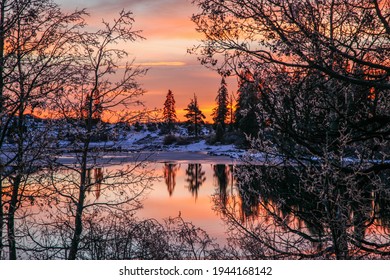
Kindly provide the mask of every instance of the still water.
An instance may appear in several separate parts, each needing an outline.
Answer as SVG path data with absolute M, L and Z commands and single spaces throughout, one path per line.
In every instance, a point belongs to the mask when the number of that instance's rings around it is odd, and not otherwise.
M 194 258 L 176 242 L 177 235 L 183 233 L 181 228 L 173 232 L 156 224 L 142 221 L 156 220 L 163 225 L 166 219 L 178 217 L 204 230 L 223 250 L 207 245 L 207 252 L 198 258 L 282 259 L 319 258 L 387 258 L 390 254 L 390 191 L 387 178 L 378 178 L 374 181 L 361 181 L 350 185 L 322 183 L 317 177 L 312 177 L 311 170 L 292 166 L 248 165 L 206 161 L 200 162 L 177 161 L 168 163 L 144 162 L 138 166 L 134 161 L 88 169 L 86 194 L 83 200 L 83 233 L 80 257 L 89 259 L 158 258 Z M 19 258 L 65 258 L 74 232 L 75 209 L 80 206 L 78 185 L 80 181 L 79 169 L 66 170 L 54 170 L 52 175 L 45 171 L 31 179 L 31 185 L 24 190 L 23 205 L 18 212 L 18 242 L 27 254 Z M 192 248 L 192 239 L 186 243 L 187 248 Z M 158 242 L 164 234 L 167 243 Z M 149 255 L 159 251 L 166 255 Z M 200 242 L 199 247 L 204 249 L 204 244 Z
M 160 222 L 170 217 L 181 217 L 206 231 L 210 237 L 222 246 L 228 244 L 227 237 L 240 247 L 239 253 L 246 252 L 252 258 L 262 258 L 269 255 L 277 255 L 281 258 L 315 258 L 319 256 L 331 258 L 337 254 L 352 255 L 360 257 L 373 253 L 385 256 L 390 253 L 390 232 L 389 228 L 390 198 L 385 186 L 381 189 L 366 184 L 363 188 L 357 185 L 348 186 L 336 185 L 332 191 L 325 192 L 322 185 L 312 185 L 310 181 L 303 184 L 302 178 L 307 175 L 307 171 L 292 167 L 237 165 L 222 163 L 179 163 L 149 163 L 147 167 L 157 179 L 153 181 L 142 202 L 142 207 L 134 214 L 141 219 L 156 219 Z
M 225 236 L 226 228 L 225 224 L 222 220 L 219 212 L 215 208 L 213 197 L 228 193 L 232 194 L 235 193 L 235 181 L 233 175 L 234 165 L 220 164 L 203 164 L 197 163 L 193 164 L 183 163 L 159 163 L 154 166 L 156 174 L 161 178 L 158 181 L 154 182 L 152 188 L 143 202 L 143 208 L 137 211 L 137 216 L 141 218 L 155 218 L 159 220 L 180 215 L 185 220 L 191 221 L 194 225 L 203 229 L 213 238 L 217 239 L 218 243 L 225 243 Z

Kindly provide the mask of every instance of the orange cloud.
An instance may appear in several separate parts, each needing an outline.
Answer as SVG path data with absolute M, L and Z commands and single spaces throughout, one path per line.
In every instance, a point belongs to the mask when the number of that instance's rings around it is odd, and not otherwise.
M 152 67 L 155 66 L 185 66 L 186 64 L 185 62 L 175 61 L 161 61 L 159 62 L 147 62 L 137 63 L 137 65 L 142 66 Z
M 142 30 L 141 35 L 147 39 L 118 46 L 129 53 L 129 60 L 135 57 L 135 65 L 149 68 L 148 74 L 138 80 L 146 91 L 142 98 L 147 108 L 162 108 L 164 103 L 166 94 L 169 88 L 174 92 L 178 117 L 184 121 L 184 110 L 195 92 L 201 109 L 207 117 L 207 121 L 212 122 L 210 115 L 215 104 L 215 99 L 220 83 L 221 78 L 216 72 L 208 70 L 198 62 L 196 56 L 188 54 L 188 49 L 198 44 L 201 37 L 195 30 L 195 25 L 190 19 L 193 13 L 196 13 L 197 8 L 191 4 L 191 0 L 115 0 L 86 0 L 81 2 L 77 0 L 59 0 L 72 9 L 76 7 L 82 8 L 87 7 L 91 15 L 88 21 L 93 29 L 101 26 L 102 17 L 108 22 L 117 17 L 121 9 L 133 11 L 135 20 L 134 30 Z M 236 79 L 229 79 L 228 86 L 230 92 L 237 90 Z M 85 7 L 80 7 L 81 3 Z

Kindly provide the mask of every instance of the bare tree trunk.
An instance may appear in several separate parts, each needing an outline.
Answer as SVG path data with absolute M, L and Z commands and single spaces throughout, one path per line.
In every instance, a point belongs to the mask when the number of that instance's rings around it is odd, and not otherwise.
M 20 92 L 19 103 L 18 123 L 17 127 L 18 131 L 17 152 L 16 159 L 17 159 L 15 169 L 16 167 L 16 175 L 12 185 L 12 191 L 9 210 L 7 221 L 8 225 L 8 232 L 9 254 L 9 259 L 16 260 L 17 256 L 16 251 L 16 245 L 15 222 L 15 214 L 17 210 L 19 201 L 19 192 L 23 174 L 25 171 L 25 160 L 24 141 L 25 143 L 24 134 L 24 127 L 25 123 L 24 114 L 25 102 L 24 81 L 21 64 L 21 55 L 22 54 L 18 53 L 18 64 Z
M 93 94 L 97 89 L 97 83 L 95 83 L 94 88 L 91 93 L 88 99 L 88 104 L 86 120 L 86 137 L 84 140 L 84 145 L 82 157 L 81 161 L 80 180 L 79 195 L 77 203 L 74 228 L 74 234 L 71 242 L 71 246 L 68 258 L 70 260 L 76 260 L 81 235 L 83 230 L 83 211 L 84 207 L 85 195 L 87 187 L 87 174 L 88 170 L 87 165 L 89 149 L 89 145 L 91 140 L 92 129 L 93 109 Z M 97 82 L 97 73 L 96 71 L 95 76 Z
M 2 172 L 2 167 L 0 164 L 0 261 L 2 258 L 2 251 L 4 246 L 3 243 L 3 237 L 4 219 L 3 204 L 2 197 L 3 193 L 2 188 L 2 179 L 3 181 Z
M 23 153 L 24 155 L 23 146 L 24 141 L 23 138 L 23 128 L 24 120 L 23 122 L 24 117 L 22 111 L 19 117 L 19 122 L 18 126 L 19 131 L 18 150 L 16 170 L 17 173 L 12 185 L 12 191 L 9 209 L 7 220 L 8 225 L 7 228 L 8 228 L 9 258 L 11 260 L 17 260 L 16 245 L 15 222 L 15 214 L 18 208 L 19 198 L 19 192 L 22 180 L 24 170 Z
M 19 191 L 22 179 L 22 174 L 24 169 L 23 154 L 24 154 L 23 147 L 24 142 L 23 135 L 24 118 L 23 113 L 23 101 L 21 101 L 21 107 L 19 111 L 18 122 L 18 147 L 17 154 L 16 175 L 12 185 L 12 191 L 9 209 L 7 220 L 9 251 L 9 260 L 16 260 L 17 256 L 16 251 L 16 245 L 15 222 L 15 214 L 18 207 L 19 198 Z M 21 99 L 23 98 L 23 94 L 21 94 Z
M 13 183 L 13 187 L 8 216 L 7 221 L 8 234 L 9 252 L 9 259 L 12 260 L 17 260 L 16 245 L 15 224 L 15 214 L 17 209 L 19 188 L 21 181 L 21 176 L 22 175 L 18 174 Z
M 24 88 L 24 82 L 25 80 L 22 67 L 22 56 L 20 47 L 19 45 L 17 53 L 17 59 L 18 65 L 20 94 L 18 102 L 19 109 L 18 114 L 17 133 L 18 137 L 17 141 L 16 162 L 16 175 L 12 185 L 12 191 L 8 215 L 7 220 L 8 227 L 9 259 L 16 260 L 17 257 L 16 250 L 15 217 L 15 214 L 17 210 L 19 201 L 19 192 L 23 174 L 25 171 L 26 160 L 25 155 L 24 145 L 25 141 L 24 128 L 25 123 L 24 112 L 26 100 L 25 101 L 26 95 Z M 18 35 L 21 36 L 20 26 L 20 22 L 18 22 Z M 20 42 L 20 38 L 18 38 L 18 43 Z
M 86 188 L 87 190 L 87 161 L 89 146 L 89 138 L 91 134 L 91 115 L 89 110 L 87 125 L 87 138 L 84 146 L 81 164 L 80 176 L 80 180 L 79 195 L 77 203 L 75 219 L 74 228 L 74 232 L 73 237 L 71 242 L 71 246 L 68 258 L 70 260 L 76 260 L 81 235 L 83 230 L 83 220 L 82 222 Z
M 84 205 L 85 193 L 86 170 L 87 169 L 82 169 L 84 170 L 81 173 L 81 184 L 79 194 L 78 202 L 76 211 L 75 222 L 75 227 L 68 258 L 70 260 L 74 260 L 76 259 L 81 236 L 83 229 L 83 225 L 82 221 Z
M 338 216 L 345 214 L 343 213 L 337 213 L 334 221 L 331 222 L 333 244 L 336 257 L 339 260 L 344 260 L 349 259 L 348 243 L 347 236 L 345 220 L 342 216 Z M 340 208 L 339 211 L 343 211 Z
M 3 95 L 4 79 L 3 75 L 4 63 L 4 33 L 5 25 L 4 27 L 5 5 L 6 0 L 1 1 L 0 14 L 1 12 L 0 19 L 0 126 L 3 131 Z M 4 218 L 3 205 L 3 183 L 2 185 L 3 178 L 2 174 L 3 170 L 3 164 L 0 158 L 0 260 L 2 259 L 3 241 Z M 0 148 L 2 147 L 3 141 L 2 142 L 3 137 L 0 137 Z M 5 132 L 1 131 L 0 136 Z

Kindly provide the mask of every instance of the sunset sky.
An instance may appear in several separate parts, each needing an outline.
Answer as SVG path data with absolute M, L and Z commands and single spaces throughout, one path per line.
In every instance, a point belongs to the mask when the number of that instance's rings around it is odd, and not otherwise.
M 200 42 L 201 35 L 196 32 L 195 25 L 190 19 L 192 14 L 197 11 L 197 7 L 191 4 L 191 0 L 61 0 L 57 0 L 66 10 L 86 8 L 91 15 L 88 21 L 91 26 L 99 26 L 103 17 L 107 21 L 116 17 L 122 9 L 129 10 L 134 13 L 135 23 L 135 29 L 142 30 L 142 35 L 146 40 L 131 44 L 126 47 L 131 57 L 135 57 L 137 63 L 150 69 L 146 77 L 142 78 L 140 81 L 147 92 L 143 97 L 147 108 L 162 108 L 168 88 L 173 91 L 176 101 L 176 109 L 180 120 L 184 121 L 183 110 L 196 92 L 201 109 L 207 117 L 207 121 L 211 122 L 210 113 L 215 104 L 215 97 L 220 84 L 220 76 L 216 73 L 199 64 L 195 55 L 188 54 L 187 50 Z M 236 91 L 235 79 L 231 77 L 228 81 L 229 92 Z

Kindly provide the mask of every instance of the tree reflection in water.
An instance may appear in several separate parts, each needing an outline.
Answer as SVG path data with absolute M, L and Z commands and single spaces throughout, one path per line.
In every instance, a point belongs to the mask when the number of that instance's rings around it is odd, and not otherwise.
M 103 168 L 99 167 L 95 168 L 93 168 L 93 176 L 92 173 L 92 169 L 88 169 L 87 173 L 87 177 L 88 187 L 89 185 L 87 192 L 89 193 L 94 192 L 95 197 L 97 200 L 99 199 L 101 194 L 101 190 L 102 184 L 104 180 L 103 172 Z
M 85 251 L 91 242 L 97 247 L 98 240 L 91 241 L 94 236 L 93 230 L 96 229 L 96 224 L 105 222 L 111 226 L 116 217 L 130 218 L 134 216 L 135 211 L 141 207 L 141 202 L 154 179 L 154 171 L 141 162 L 134 162 L 119 166 L 113 166 L 89 168 L 86 170 L 85 187 L 82 191 L 82 200 L 78 199 L 80 195 L 80 171 L 76 169 L 60 169 L 46 170 L 31 177 L 30 188 L 37 190 L 32 194 L 34 198 L 34 204 L 29 205 L 25 204 L 21 206 L 24 214 L 18 225 L 21 233 L 18 242 L 20 253 L 19 259 L 68 259 L 75 231 L 73 224 L 76 214 L 76 209 L 82 208 L 83 214 L 79 243 L 77 247 L 77 258 L 86 258 Z M 107 236 L 100 236 L 101 246 L 105 246 Z
M 223 215 L 225 222 L 229 225 L 230 245 L 238 250 L 233 254 L 246 258 L 257 259 L 333 258 L 345 259 L 358 258 L 385 258 L 390 254 L 389 217 L 390 193 L 387 185 L 379 189 L 377 185 L 367 182 L 359 188 L 354 185 L 339 185 L 333 188 L 308 181 L 310 174 L 305 177 L 303 171 L 295 167 L 275 167 L 242 165 L 235 168 L 235 178 L 237 182 L 237 195 L 227 199 L 219 193 L 214 198 L 217 208 Z
M 170 196 L 172 196 L 173 193 L 176 185 L 176 175 L 177 173 L 180 169 L 180 165 L 176 164 L 168 163 L 164 163 L 163 172 L 165 181 L 169 195 Z
M 186 172 L 186 177 L 187 187 L 194 197 L 197 199 L 199 189 L 206 180 L 205 173 L 202 169 L 202 165 L 200 164 L 188 164 L 188 166 Z
M 220 200 L 224 205 L 227 203 L 228 199 L 228 190 L 229 184 L 232 189 L 233 187 L 233 165 L 217 164 L 213 166 L 214 176 L 216 184 L 218 187 L 218 192 Z
M 154 219 L 139 220 L 135 211 L 142 197 L 142 190 L 151 183 L 152 176 L 145 171 L 122 173 L 127 169 L 103 168 L 89 169 L 84 209 L 83 230 L 80 240 L 78 259 L 227 259 L 231 258 L 248 259 L 285 259 L 386 258 L 390 253 L 390 193 L 388 187 L 377 188 L 367 182 L 359 189 L 347 185 L 326 189 L 316 181 L 303 180 L 304 171 L 292 166 L 279 167 L 244 165 L 233 166 L 218 164 L 211 167 L 216 192 L 213 198 L 215 208 L 227 225 L 228 244 L 223 249 L 211 239 L 206 232 L 180 217 L 158 221 Z M 77 191 L 74 187 L 74 181 L 78 179 L 77 171 L 57 171 L 56 176 L 50 177 L 34 174 L 29 189 L 35 189 L 35 193 L 24 193 L 31 199 L 24 203 L 18 224 L 19 237 L 17 241 L 21 259 L 66 259 L 73 233 L 72 222 L 74 218 L 73 206 L 75 202 L 73 198 Z M 173 194 L 175 187 L 187 188 L 196 199 L 200 186 L 207 185 L 206 174 L 210 170 L 199 164 L 188 164 L 182 178 L 177 178 L 180 165 L 162 164 L 168 193 Z M 125 177 L 131 174 L 136 177 Z

